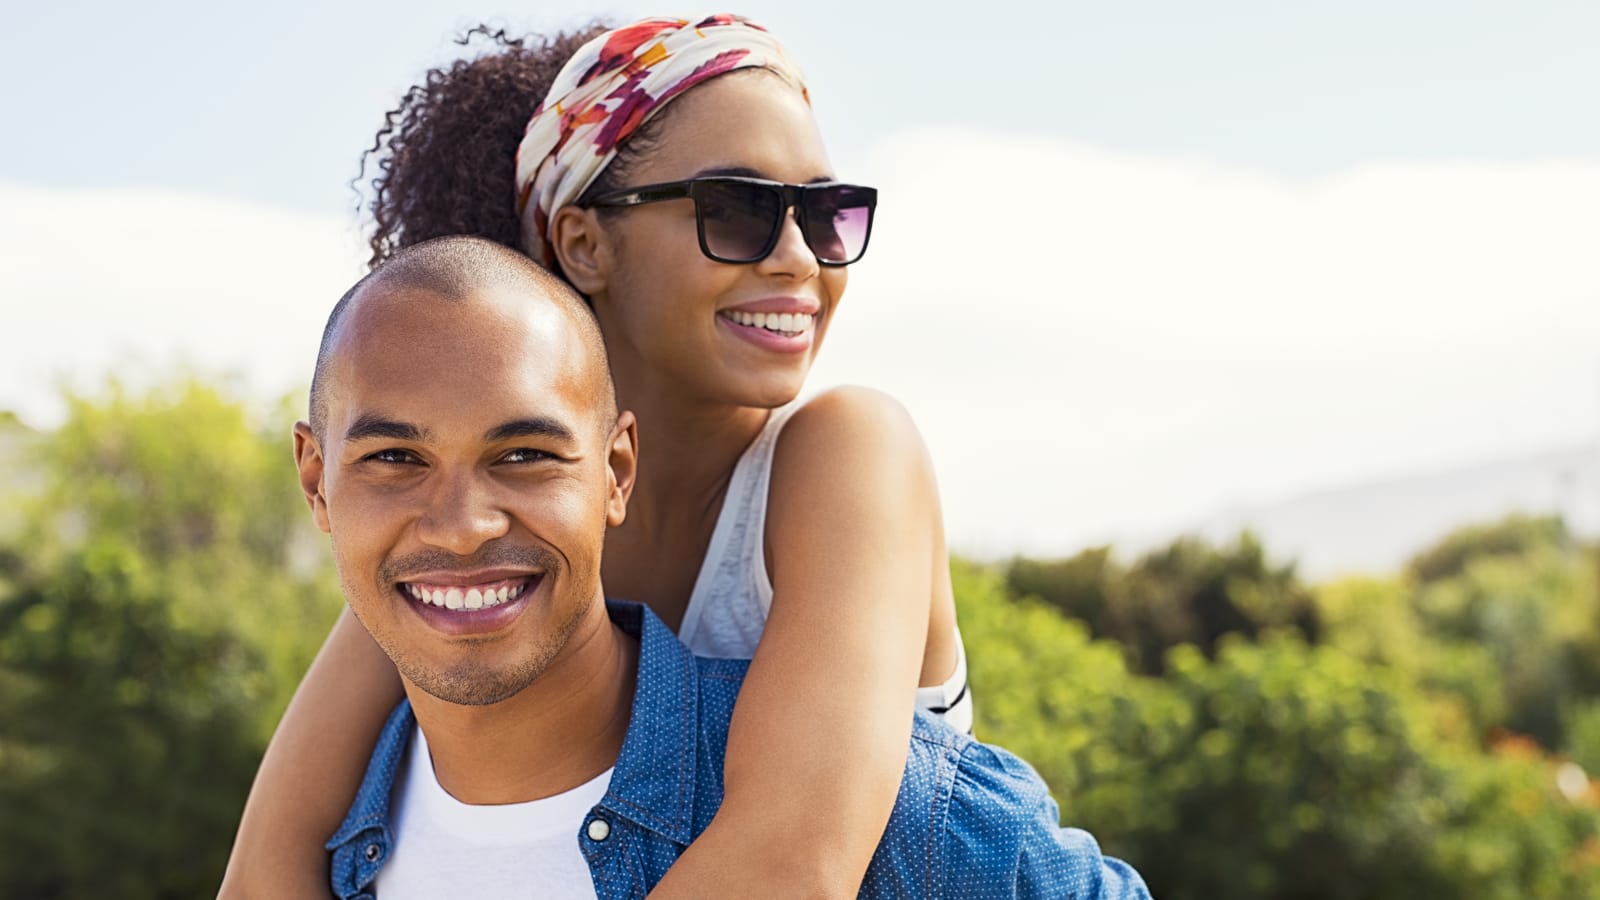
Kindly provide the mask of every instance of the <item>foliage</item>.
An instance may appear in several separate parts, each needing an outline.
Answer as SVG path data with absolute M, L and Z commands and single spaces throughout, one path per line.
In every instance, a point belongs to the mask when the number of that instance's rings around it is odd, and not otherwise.
M 47 580 L 11 570 L 12 588 L 0 603 L 0 719 L 7 723 L 0 749 L 0 805 L 7 813 L 0 821 L 0 880 L 13 896 L 196 896 L 214 887 L 222 859 L 215 836 L 235 820 L 254 765 L 255 746 L 248 738 L 253 707 L 242 687 L 254 660 L 249 649 L 223 631 L 182 625 L 159 590 L 160 575 L 124 547 L 106 541 L 66 559 L 61 569 Z
M 1514 770 L 1466 745 L 1449 742 L 1434 732 L 1424 697 L 1397 671 L 1360 662 L 1331 646 L 1311 647 L 1293 633 L 1277 633 L 1255 643 L 1230 638 L 1212 664 L 1190 648 L 1174 651 L 1169 683 L 1197 713 L 1189 752 L 1155 769 L 1146 789 L 1169 798 L 1177 809 L 1176 830 L 1141 834 L 1133 852 L 1161 897 L 1357 898 L 1579 896 L 1565 866 L 1575 847 L 1595 832 L 1595 817 L 1573 810 L 1557 795 L 1549 766 L 1524 765 Z
M 1014 559 L 1006 571 L 1007 588 L 1016 596 L 1036 596 L 1068 615 L 1088 623 L 1094 636 L 1112 638 L 1122 645 L 1133 667 L 1147 674 L 1161 674 L 1168 649 L 1184 644 L 1196 645 L 1210 657 L 1223 635 L 1240 634 L 1253 637 L 1266 629 L 1292 625 L 1314 639 L 1319 628 L 1311 595 L 1298 581 L 1292 565 L 1277 566 L 1268 561 L 1263 547 L 1255 537 L 1245 532 L 1232 547 L 1214 548 L 1195 538 L 1181 538 L 1169 546 L 1148 553 L 1127 568 L 1116 562 L 1107 547 L 1093 548 L 1067 559 L 1050 561 Z
M 1520 556 L 1538 548 L 1563 547 L 1571 541 L 1564 522 L 1556 517 L 1533 517 L 1522 515 L 1512 515 L 1496 523 L 1466 526 L 1451 533 L 1432 546 L 1416 554 L 1407 566 L 1407 573 L 1415 581 L 1425 584 L 1457 576 L 1463 573 L 1471 562 L 1488 557 L 1505 556 Z
M 1430 634 L 1416 608 L 1413 587 L 1406 579 L 1351 576 L 1323 586 L 1315 593 L 1319 616 L 1324 625 L 1324 641 L 1361 660 L 1395 670 L 1423 690 L 1433 714 L 1434 726 L 1443 735 L 1472 742 L 1505 725 L 1509 710 L 1501 674 L 1489 649 L 1475 643 L 1446 639 Z
M 956 561 L 952 573 L 975 694 L 978 736 L 1018 751 L 1050 782 L 1068 823 L 1093 830 L 1107 851 L 1132 861 L 1161 898 L 1600 898 L 1600 789 L 1571 764 L 1600 774 L 1600 557 L 1551 519 L 1515 518 L 1450 534 L 1391 577 L 1351 577 L 1310 589 L 1248 534 L 1220 548 L 1187 538 L 1123 564 L 1107 546 L 1057 560 L 1018 559 L 996 568 Z M 72 398 L 68 422 L 41 434 L 0 418 L 0 467 L 9 473 L 0 538 L 0 896 L 189 897 L 214 890 L 253 768 L 271 728 L 339 606 L 335 577 L 299 496 L 288 448 L 286 407 L 256 419 L 231 395 L 189 378 L 137 395 L 111 383 L 100 396 Z
M 1498 674 L 1506 709 L 1501 725 L 1536 737 L 1547 746 L 1563 746 L 1562 709 L 1584 696 L 1600 696 L 1600 592 L 1596 585 L 1595 554 L 1573 544 L 1560 521 L 1514 517 L 1496 525 L 1462 529 L 1418 556 L 1410 568 L 1416 581 L 1411 601 L 1420 626 L 1438 646 L 1466 648 L 1485 654 Z
M 1011 601 L 997 574 L 957 561 L 952 572 L 963 638 L 968 651 L 976 718 L 974 731 L 981 739 L 1007 747 L 1032 763 L 1052 786 L 1068 820 L 1091 830 L 1113 851 L 1120 847 L 1119 836 L 1144 830 L 1169 831 L 1174 824 L 1171 810 L 1141 786 L 1151 763 L 1188 752 L 1182 741 L 1192 729 L 1192 710 L 1158 682 L 1129 673 L 1119 646 L 1109 641 L 1091 641 L 1086 627 L 1033 600 Z
M 1600 778 L 1600 697 L 1590 697 L 1570 704 L 1564 712 L 1563 720 L 1566 750 L 1571 759 L 1589 773 Z
M 1012 560 L 1001 572 L 958 568 L 958 603 L 972 666 L 980 736 L 1010 746 L 1035 764 L 1061 800 L 1066 821 L 1094 831 L 1108 851 L 1133 861 L 1160 897 L 1600 897 L 1600 789 L 1568 798 L 1557 789 L 1561 726 L 1520 737 L 1507 726 L 1547 725 L 1563 709 L 1575 752 L 1600 750 L 1600 710 L 1573 699 L 1600 698 L 1579 663 L 1596 639 L 1594 564 L 1556 527 L 1510 525 L 1447 536 L 1427 567 L 1435 579 L 1348 577 L 1311 592 L 1309 616 L 1299 608 L 1290 569 L 1253 564 L 1260 552 L 1247 535 L 1237 547 L 1213 551 L 1187 539 L 1123 568 L 1104 547 L 1056 561 Z M 1114 635 L 1117 606 L 1150 610 L 1198 605 L 1137 646 L 1134 671 L 1116 664 L 1090 624 L 1051 614 L 1077 611 Z M 1230 630 L 1195 624 L 1225 622 L 1217 596 L 1292 596 L 1288 612 L 1258 614 Z M 1167 590 L 1162 585 L 1219 585 L 1223 591 Z M 1149 665 L 1148 652 L 1167 646 L 1162 666 Z M 1038 591 L 1046 602 L 1007 595 L 1023 589 Z
M 24 464 L 33 487 L 0 555 L 0 720 L 7 724 L 0 736 L 0 880 L 8 896 L 190 897 L 214 892 L 242 802 L 267 735 L 339 606 L 331 572 L 298 497 L 282 409 L 264 426 L 250 421 L 239 402 L 194 380 L 183 380 L 138 397 L 110 384 L 101 398 L 73 397 L 66 424 L 30 443 Z

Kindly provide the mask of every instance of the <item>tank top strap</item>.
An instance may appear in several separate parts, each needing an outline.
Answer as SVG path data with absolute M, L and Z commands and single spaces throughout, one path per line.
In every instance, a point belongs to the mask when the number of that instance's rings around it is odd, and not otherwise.
M 718 518 L 680 627 L 679 637 L 693 652 L 701 656 L 745 658 L 752 656 L 771 608 L 772 587 L 765 560 L 765 522 L 775 450 L 780 431 L 802 403 L 795 401 L 773 410 L 762 429 L 740 457 L 730 477 Z

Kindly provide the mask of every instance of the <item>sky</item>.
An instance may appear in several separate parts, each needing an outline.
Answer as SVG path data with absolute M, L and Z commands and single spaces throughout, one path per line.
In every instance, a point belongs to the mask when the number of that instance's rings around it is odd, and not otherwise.
M 736 9 L 773 29 L 801 61 L 838 172 L 883 192 L 872 244 L 830 333 L 812 386 L 863 382 L 895 394 L 915 415 L 935 456 L 953 545 L 978 554 L 1070 552 L 1092 541 L 1177 527 L 1225 507 L 1595 440 L 1600 434 L 1600 70 L 1600 3 L 1206 3 L 916 5 L 746 3 Z M 479 20 L 539 31 L 679 10 L 636 4 L 539 3 L 539 10 L 408 0 L 380 5 L 289 1 L 277 5 L 61 3 L 13 10 L 0 45 L 0 107 L 8 124 L 0 166 L 0 404 L 43 428 L 60 419 L 59 384 L 94 385 L 108 373 L 138 382 L 186 366 L 235 378 L 252 396 L 270 397 L 306 383 L 325 311 L 362 269 L 353 176 L 384 111 L 427 68 L 459 52 L 449 37 Z

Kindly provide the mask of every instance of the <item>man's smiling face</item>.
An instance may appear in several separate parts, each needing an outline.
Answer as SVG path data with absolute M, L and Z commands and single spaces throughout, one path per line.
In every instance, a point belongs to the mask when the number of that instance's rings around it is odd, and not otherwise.
M 632 470 L 631 416 L 615 417 L 603 366 L 575 326 L 572 310 L 517 285 L 491 284 L 452 298 L 430 288 L 378 280 L 358 291 L 336 327 L 322 378 L 320 435 L 303 423 L 295 429 L 301 480 L 319 526 L 330 533 L 344 593 L 356 615 L 411 683 L 453 704 L 486 704 L 505 699 L 533 682 L 561 653 L 585 617 L 605 621 L 599 575 L 601 545 L 608 522 L 620 523 Z

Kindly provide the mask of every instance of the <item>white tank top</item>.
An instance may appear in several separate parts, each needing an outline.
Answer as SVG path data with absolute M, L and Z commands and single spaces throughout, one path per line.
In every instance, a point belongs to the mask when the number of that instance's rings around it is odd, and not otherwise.
M 718 519 L 677 635 L 695 654 L 709 657 L 751 659 L 770 612 L 773 590 L 765 562 L 764 533 L 774 451 L 782 427 L 801 404 L 797 402 L 773 410 L 765 425 L 739 459 L 730 478 Z M 916 705 L 942 717 L 959 731 L 972 731 L 972 700 L 967 688 L 965 649 L 956 631 L 958 654 L 956 669 L 944 684 L 918 688 Z

